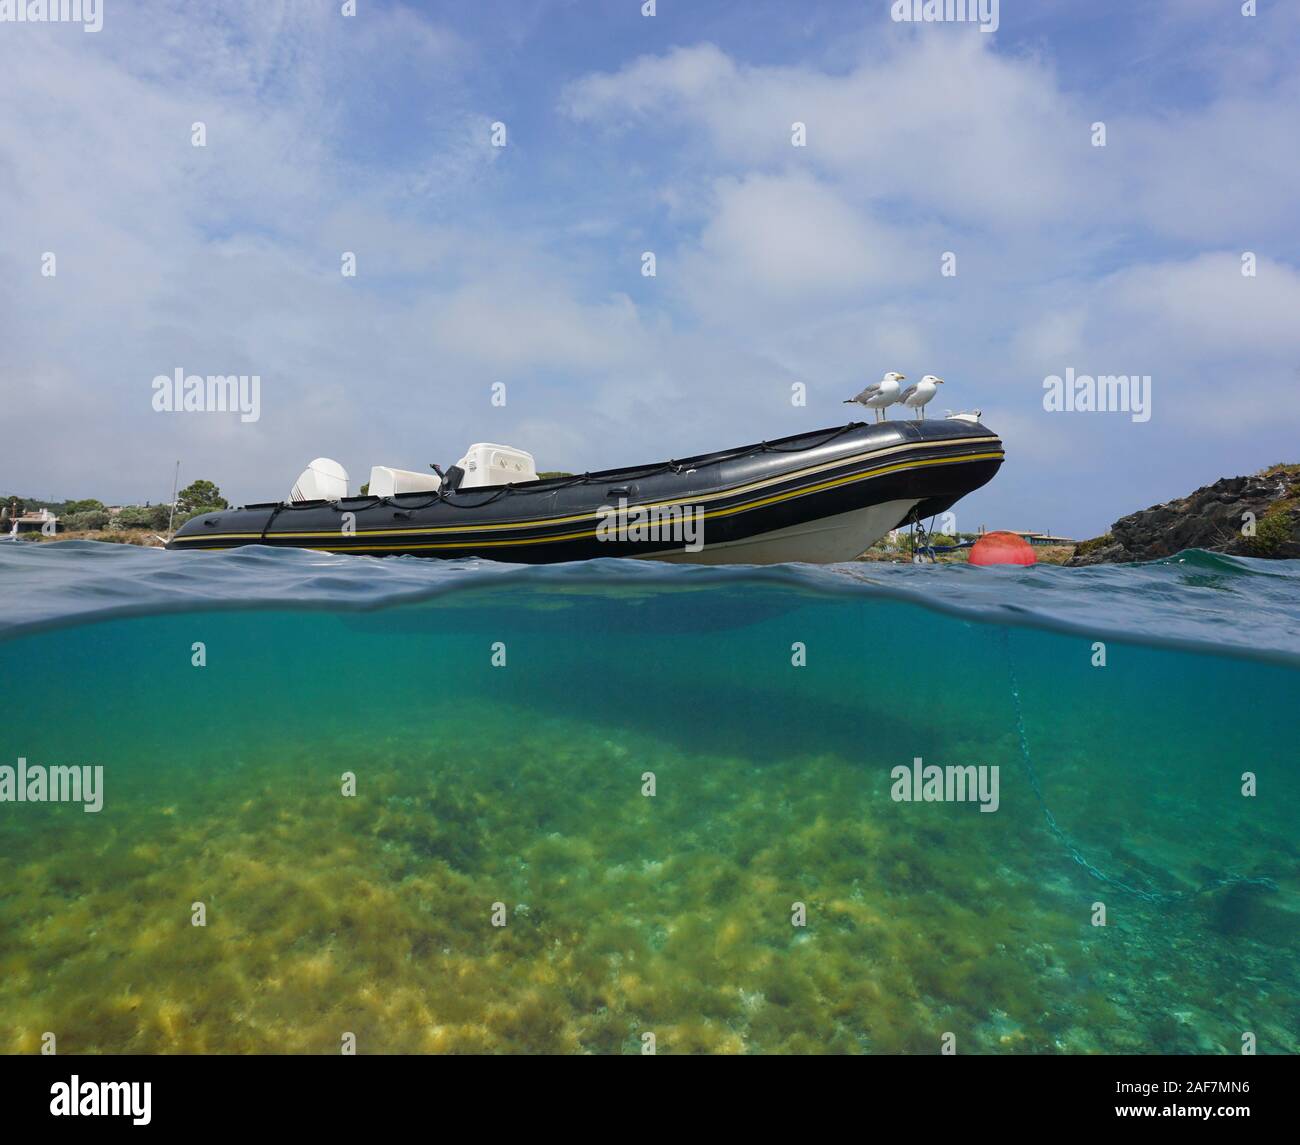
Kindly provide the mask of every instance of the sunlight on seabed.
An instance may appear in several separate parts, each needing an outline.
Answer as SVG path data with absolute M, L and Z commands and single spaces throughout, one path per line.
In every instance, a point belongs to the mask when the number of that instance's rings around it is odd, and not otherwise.
M 452 569 L 417 561 L 324 560 L 307 554 L 109 555 L 69 546 L 34 573 L 9 556 L 5 624 L 39 622 L 0 641 L 0 674 L 25 715 L 0 726 L 0 764 L 103 766 L 103 810 L 54 803 L 5 805 L 0 830 L 0 1050 L 34 1052 L 44 1030 L 65 1030 L 59 1052 L 336 1052 L 346 1030 L 364 1052 L 638 1052 L 648 1031 L 661 1052 L 935 1052 L 942 1032 L 953 1031 L 963 1052 L 1239 1052 L 1242 1030 L 1254 1031 L 1262 1053 L 1297 1053 L 1295 700 L 1300 639 L 1258 615 L 1298 611 L 1300 568 L 1190 554 L 1182 564 L 1008 575 L 969 569 L 667 570 L 607 561 L 578 570 Z M 990 619 L 1015 617 L 1009 640 L 1035 764 L 1056 819 L 1098 867 L 1155 890 L 1185 890 L 1227 871 L 1274 877 L 1279 892 L 1222 891 L 1170 909 L 1123 896 L 1090 877 L 1049 833 L 1020 766 L 1004 648 Z M 925 764 L 1000 768 L 999 808 L 892 800 L 893 768 Z M 1127 638 L 1106 637 L 1105 668 L 1095 667 L 1090 591 Z M 1175 613 L 1186 648 L 1153 647 L 1142 624 Z M 923 591 L 966 613 L 937 613 L 895 596 Z M 159 612 L 220 598 L 224 610 Z M 1258 773 L 1259 795 L 1242 797 L 1242 773 Z M 1107 905 L 1107 926 L 1093 926 L 1094 903 Z

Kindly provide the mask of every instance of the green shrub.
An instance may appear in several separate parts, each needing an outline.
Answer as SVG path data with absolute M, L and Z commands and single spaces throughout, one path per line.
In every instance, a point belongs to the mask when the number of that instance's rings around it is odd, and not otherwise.
M 70 513 L 63 516 L 59 521 L 66 530 L 73 531 L 99 530 L 107 527 L 110 520 L 110 515 L 102 509 Z
M 1292 540 L 1293 528 L 1289 507 L 1281 503 L 1276 503 L 1257 520 L 1255 536 L 1247 538 L 1245 547 L 1250 555 L 1261 557 L 1273 556 Z
M 115 518 L 117 525 L 123 528 L 155 528 L 153 507 L 128 506 L 122 508 Z
M 1080 556 L 1096 549 L 1108 546 L 1114 543 L 1114 539 L 1112 533 L 1108 533 L 1101 536 L 1080 542 L 1075 548 L 1074 552 L 1074 556 Z

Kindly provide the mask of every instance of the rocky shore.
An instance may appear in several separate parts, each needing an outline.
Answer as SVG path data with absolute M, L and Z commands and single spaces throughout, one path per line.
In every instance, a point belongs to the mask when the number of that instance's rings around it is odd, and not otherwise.
M 1136 512 L 1116 521 L 1107 534 L 1079 544 L 1067 565 L 1074 567 L 1106 563 L 1150 561 L 1193 548 L 1234 555 L 1280 559 L 1300 558 L 1300 464 L 1278 464 L 1252 476 L 1224 478 L 1185 497 Z

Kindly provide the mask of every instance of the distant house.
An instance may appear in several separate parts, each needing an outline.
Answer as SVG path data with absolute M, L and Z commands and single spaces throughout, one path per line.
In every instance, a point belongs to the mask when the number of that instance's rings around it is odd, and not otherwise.
M 996 530 L 1010 533 L 1019 536 L 1031 545 L 1056 546 L 1073 546 L 1079 544 L 1077 540 L 1040 532 L 1017 530 Z M 977 536 L 982 536 L 989 531 L 985 525 L 979 525 Z
M 1071 546 L 1079 544 L 1078 540 L 1052 535 L 1048 533 L 1030 532 L 1010 530 L 1032 545 L 1055 546 Z
M 58 529 L 58 518 L 45 508 L 35 510 L 29 510 L 23 513 L 17 520 L 17 531 L 21 533 L 43 531 L 52 532 Z M 6 532 L 13 527 L 7 519 L 5 520 Z

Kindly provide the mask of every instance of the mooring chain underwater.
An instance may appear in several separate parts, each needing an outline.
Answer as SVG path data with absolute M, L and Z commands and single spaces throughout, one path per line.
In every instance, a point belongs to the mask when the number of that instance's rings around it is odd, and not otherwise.
M 1076 862 L 1097 880 L 1150 903 L 1168 905 L 1184 902 L 1225 886 L 1242 885 L 1256 885 L 1275 892 L 1280 888 L 1272 878 L 1260 876 L 1226 875 L 1215 878 L 1192 890 L 1172 892 L 1143 890 L 1105 873 L 1091 863 L 1059 825 L 1047 803 L 1039 780 L 1031 760 L 1022 709 L 1022 704 L 1008 632 L 1005 627 L 998 626 L 997 634 L 1006 657 L 1021 757 L 1030 787 L 1042 810 L 1049 829 Z

